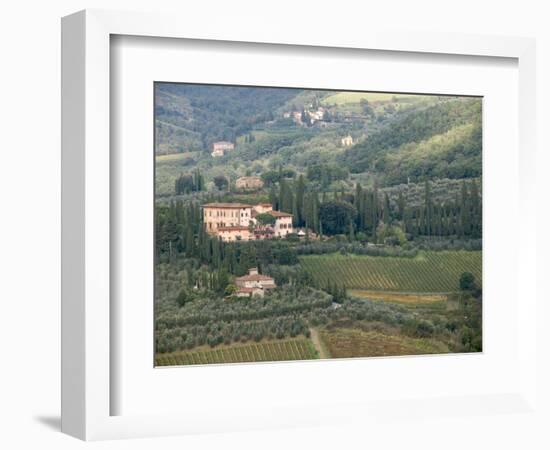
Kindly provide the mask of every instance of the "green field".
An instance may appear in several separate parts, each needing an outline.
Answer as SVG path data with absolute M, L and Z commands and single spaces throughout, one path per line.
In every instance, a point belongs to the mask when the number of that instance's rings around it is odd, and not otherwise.
M 158 162 L 171 161 L 176 161 L 191 157 L 197 154 L 197 152 L 183 152 L 179 153 L 173 153 L 169 154 L 159 155 L 156 156 L 156 161 Z
M 370 102 L 388 102 L 394 100 L 399 100 L 412 99 L 417 100 L 423 96 L 394 93 L 364 92 L 338 92 L 323 99 L 321 104 L 330 105 L 340 105 L 352 103 L 358 103 L 362 100 L 366 100 Z
M 215 348 L 199 348 L 188 351 L 182 351 L 156 355 L 155 360 L 155 366 L 192 365 L 207 364 L 257 362 L 318 359 L 318 355 L 311 341 L 306 338 L 296 338 L 277 341 L 272 341 L 248 344 L 236 344 L 228 346 L 222 346 Z
M 329 282 L 340 285 L 344 284 L 347 289 L 355 289 L 406 292 L 437 292 L 441 293 L 457 291 L 459 277 L 464 272 L 471 272 L 475 277 L 477 282 L 481 285 L 482 265 L 482 253 L 478 251 L 443 251 L 439 252 L 420 252 L 415 258 L 345 255 L 336 254 L 315 256 L 305 256 L 300 258 L 301 264 L 321 286 Z

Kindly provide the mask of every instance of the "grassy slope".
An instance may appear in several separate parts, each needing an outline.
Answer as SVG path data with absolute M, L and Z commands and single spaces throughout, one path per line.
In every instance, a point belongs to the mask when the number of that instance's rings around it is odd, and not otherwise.
M 365 331 L 353 328 L 336 328 L 332 329 L 322 329 L 321 336 L 330 353 L 332 358 L 366 357 L 385 356 L 419 355 L 424 354 L 449 353 L 449 349 L 444 343 L 431 339 L 427 339 L 413 338 L 401 335 L 387 334 L 375 331 Z
M 358 103 L 362 100 L 365 100 L 369 102 L 382 102 L 399 101 L 415 99 L 419 99 L 424 96 L 413 95 L 394 93 L 366 92 L 338 92 L 324 98 L 321 102 L 324 105 L 340 105 L 354 103 Z
M 363 290 L 351 290 L 350 293 L 353 297 L 363 298 L 376 301 L 382 301 L 399 304 L 416 306 L 419 305 L 430 305 L 441 302 L 445 302 L 447 299 L 447 295 L 435 294 L 417 294 L 405 293 L 387 292 Z
M 414 258 L 378 257 L 334 254 L 317 256 L 304 256 L 300 258 L 301 263 L 320 285 L 325 285 L 328 281 L 340 285 L 344 285 L 349 289 L 356 289 L 407 292 L 452 292 L 458 290 L 458 281 L 462 272 L 472 272 L 477 280 L 481 284 L 482 252 L 450 251 L 444 252 L 422 252 Z

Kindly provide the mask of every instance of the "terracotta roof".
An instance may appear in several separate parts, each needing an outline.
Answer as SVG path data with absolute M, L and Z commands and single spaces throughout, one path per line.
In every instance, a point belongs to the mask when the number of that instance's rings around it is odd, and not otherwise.
M 252 205 L 240 203 L 219 203 L 215 202 L 213 203 L 209 203 L 202 205 L 204 209 L 205 208 L 228 208 L 235 209 L 252 208 Z
M 239 180 L 248 181 L 253 181 L 251 180 L 258 181 L 262 181 L 260 177 L 258 176 L 242 176 L 244 177 L 240 177 L 235 181 L 241 181 Z
M 284 212 L 278 211 L 267 211 L 266 213 L 271 215 L 275 217 L 292 217 L 292 214 Z
M 271 281 L 275 282 L 273 278 L 265 275 L 258 274 L 255 274 L 251 275 L 246 275 L 241 277 L 237 277 L 235 281 Z

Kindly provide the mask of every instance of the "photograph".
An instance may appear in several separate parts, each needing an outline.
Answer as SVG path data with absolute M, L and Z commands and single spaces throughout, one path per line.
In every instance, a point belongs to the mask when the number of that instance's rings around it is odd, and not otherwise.
M 483 96 L 396 92 L 334 90 L 298 87 L 220 85 L 162 81 L 154 83 L 154 234 L 154 367 L 470 353 L 482 353 L 482 214 Z

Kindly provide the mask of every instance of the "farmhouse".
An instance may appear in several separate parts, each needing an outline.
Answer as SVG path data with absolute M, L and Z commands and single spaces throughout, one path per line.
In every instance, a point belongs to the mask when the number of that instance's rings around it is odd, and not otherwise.
M 230 142 L 226 141 L 220 141 L 218 142 L 213 143 L 213 149 L 211 154 L 213 158 L 214 157 L 224 156 L 225 153 L 230 151 L 234 149 L 234 144 Z
M 264 184 L 261 178 L 257 176 L 244 176 L 246 177 L 241 177 L 236 180 L 236 188 L 243 190 L 253 190 L 262 188 Z
M 347 135 L 347 136 L 341 139 L 341 144 L 346 147 L 349 146 L 353 145 L 353 137 L 352 139 L 351 135 Z
M 257 268 L 250 268 L 248 275 L 236 278 L 235 283 L 238 289 L 235 294 L 237 297 L 250 297 L 254 295 L 264 296 L 266 290 L 273 289 L 277 287 L 273 278 L 265 275 L 259 274 Z

